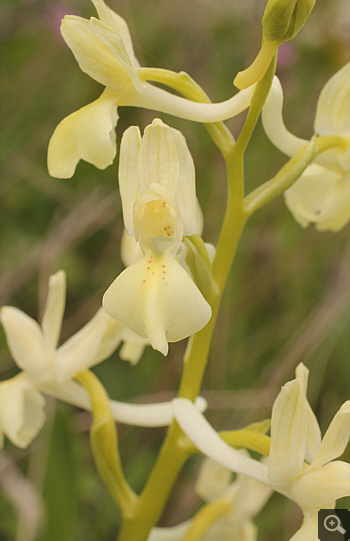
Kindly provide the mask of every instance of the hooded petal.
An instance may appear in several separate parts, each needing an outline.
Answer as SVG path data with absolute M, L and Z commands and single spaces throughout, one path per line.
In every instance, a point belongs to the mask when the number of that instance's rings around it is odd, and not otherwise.
M 122 137 L 120 148 L 119 175 L 119 187 L 121 196 L 123 212 L 124 224 L 128 235 L 134 235 L 133 212 L 133 207 L 136 200 L 140 194 L 138 170 L 138 158 L 141 142 L 141 135 L 138 126 L 130 126 L 124 133 Z
M 334 461 L 320 468 L 310 471 L 306 471 L 304 475 L 291 486 L 290 493 L 293 499 L 303 508 L 307 508 L 312 507 L 316 509 L 325 508 L 332 508 L 335 500 L 350 495 L 350 464 L 340 461 Z
M 125 47 L 124 43 L 119 34 L 115 32 L 96 18 L 90 18 L 90 25 L 95 35 L 105 44 L 124 67 L 129 76 L 130 80 L 134 87 L 138 92 L 142 92 L 144 86 L 137 74 Z
M 139 183 L 141 195 L 147 192 L 152 183 L 162 185 L 170 194 L 174 198 L 176 198 L 176 191 L 179 178 L 179 160 L 176 146 L 173 135 L 174 130 L 165 124 L 159 119 L 154 119 L 151 125 L 147 126 L 144 131 L 144 135 L 141 142 L 138 160 Z
M 302 473 L 307 443 L 308 427 L 308 405 L 300 380 L 296 379 L 286 384 L 282 389 L 275 401 L 272 409 L 271 430 L 271 446 L 269 456 L 269 477 L 273 485 L 287 484 Z
M 95 33 L 93 28 L 88 21 L 80 17 L 68 15 L 62 20 L 61 29 L 61 33 L 65 41 L 72 51 L 82 71 L 103 85 L 112 89 L 120 90 L 127 85 L 130 92 L 132 88 L 129 70 L 126 69 L 126 64 L 122 56 L 117 57 L 111 50 Z M 121 39 L 118 35 L 117 39 L 120 48 L 125 48 Z
M 56 349 L 58 343 L 65 306 L 66 294 L 66 275 L 64 271 L 60 270 L 55 274 L 50 277 L 48 295 L 42 321 L 42 331 L 48 348 L 54 350 Z
M 34 388 L 31 381 L 26 374 L 21 373 L 10 380 L 0 382 L 0 432 L 2 432 L 17 446 L 21 448 L 27 447 L 36 436 L 42 427 L 45 421 L 44 405 L 45 403 L 44 397 Z
M 59 178 L 68 178 L 72 177 L 78 162 L 82 159 L 94 165 L 99 169 L 103 169 L 112 164 L 116 154 L 116 139 L 114 129 L 118 119 L 116 105 L 117 95 L 107 88 L 98 99 L 68 116 L 58 125 L 51 138 L 48 149 L 48 169 L 51 176 Z
M 19 367 L 35 377 L 41 377 L 47 369 L 50 361 L 50 353 L 47 349 L 41 329 L 37 322 L 15 307 L 3 306 L 0 312 L 1 321 L 6 335 L 8 346 L 13 358 Z
M 267 474 L 267 466 L 247 456 L 232 448 L 224 442 L 190 400 L 183 398 L 175 398 L 173 402 L 174 415 L 181 428 L 199 450 L 205 455 L 234 472 L 242 473 L 259 481 L 266 484 L 270 485 Z
M 89 368 L 98 362 L 97 359 L 102 360 L 106 350 L 100 349 L 100 344 L 105 332 L 108 319 L 103 309 L 100 309 L 87 324 L 67 341 L 57 350 L 56 354 L 55 373 L 58 383 L 63 383 L 76 375 L 79 371 Z M 110 343 L 105 345 L 108 353 Z M 114 344 L 112 339 L 112 346 Z
M 101 21 L 103 23 L 110 28 L 115 32 L 119 34 L 124 44 L 125 48 L 132 63 L 135 68 L 139 67 L 139 63 L 136 58 L 134 54 L 133 46 L 128 26 L 124 19 L 107 6 L 102 0 L 92 0 Z
M 275 76 L 268 96 L 265 104 L 262 110 L 262 123 L 267 136 L 273 144 L 276 147 L 287 155 L 292 156 L 307 143 L 307 141 L 297 137 L 288 131 L 284 123 L 282 114 L 283 100 L 283 91 L 279 79 Z
M 350 216 L 350 205 L 349 201 L 350 179 L 344 175 L 343 177 L 316 164 L 311 164 L 293 186 L 286 191 L 284 195 L 286 204 L 298 223 L 304 227 L 308 226 L 310 222 L 315 222 L 318 230 L 326 230 L 337 231 L 344 227 L 348 221 Z
M 330 78 L 321 91 L 317 105 L 314 127 L 317 134 L 322 135 L 343 135 L 350 134 L 350 62 L 339 70 L 334 76 Z
M 126 269 L 119 275 L 106 292 L 103 298 L 103 305 L 107 313 L 112 317 L 122 322 L 135 333 L 144 338 L 148 337 L 153 348 L 159 350 L 166 356 L 168 349 L 168 342 L 175 342 L 194 334 L 204 327 L 211 317 L 211 309 L 186 271 L 171 257 L 165 253 L 159 259 L 149 255 Z
M 319 467 L 342 455 L 349 441 L 350 433 L 350 401 L 346 401 L 341 407 L 334 417 L 322 441 L 319 451 L 311 465 L 312 469 Z

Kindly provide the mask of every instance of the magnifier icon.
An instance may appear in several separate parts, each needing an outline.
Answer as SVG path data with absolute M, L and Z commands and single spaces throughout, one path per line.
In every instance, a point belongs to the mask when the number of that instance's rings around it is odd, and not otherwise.
M 332 515 L 327 515 L 327 516 L 324 520 L 324 526 L 329 532 L 333 532 L 338 531 L 342 534 L 344 535 L 347 531 L 341 526 L 341 522 L 338 516 L 334 514 L 330 514 Z

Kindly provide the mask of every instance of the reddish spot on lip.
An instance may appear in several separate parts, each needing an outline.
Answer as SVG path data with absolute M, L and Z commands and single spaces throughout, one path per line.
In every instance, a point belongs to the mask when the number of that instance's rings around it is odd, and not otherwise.
M 147 270 L 151 269 L 149 268 L 151 267 L 147 267 Z

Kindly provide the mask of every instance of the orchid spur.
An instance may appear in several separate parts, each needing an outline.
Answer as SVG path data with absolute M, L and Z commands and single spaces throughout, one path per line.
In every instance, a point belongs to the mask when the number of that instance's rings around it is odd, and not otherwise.
M 111 319 L 101 307 L 92 319 L 79 331 L 61 346 L 57 347 L 65 304 L 66 277 L 64 271 L 59 271 L 49 279 L 49 290 L 41 326 L 34 320 L 16 308 L 8 306 L 1 307 L 1 320 L 12 356 L 22 372 L 10 379 L 0 383 L 0 440 L 4 434 L 17 446 L 26 447 L 38 433 L 45 420 L 43 393 L 50 395 L 82 408 L 91 409 L 90 400 L 84 388 L 72 379 L 77 373 L 98 363 L 110 356 L 120 343 L 124 339 L 124 355 L 134 362 L 140 354 L 140 338 L 134 335 L 119 322 Z M 169 424 L 173 418 L 171 403 L 166 403 L 139 405 L 124 403 L 110 400 L 113 417 L 120 422 L 144 426 L 161 426 Z M 198 406 L 202 409 L 205 405 L 204 399 L 199 399 Z
M 239 452 L 229 447 L 218 435 L 201 414 L 197 412 L 189 400 L 179 398 L 173 401 L 174 415 L 183 430 L 200 451 L 233 471 L 245 474 L 264 483 L 297 503 L 303 511 L 304 519 L 302 526 L 293 537 L 293 541 L 317 541 L 317 511 L 322 508 L 333 509 L 337 499 L 350 495 L 350 464 L 335 459 L 343 453 L 349 441 L 350 431 L 350 402 L 345 402 L 338 411 L 330 424 L 322 442 L 319 425 L 306 397 L 308 370 L 301 362 L 296 369 L 296 378 L 284 386 L 276 399 L 272 409 L 271 430 L 271 446 L 267 464 L 261 464 L 248 457 L 240 456 Z
M 134 236 L 142 248 L 143 257 L 131 265 L 120 274 L 105 293 L 102 304 L 110 316 L 122 322 L 136 334 L 149 339 L 151 346 L 166 355 L 168 351 L 168 342 L 178 341 L 195 333 L 205 326 L 211 316 L 211 308 L 188 273 L 176 259 L 184 235 L 195 235 L 198 231 L 194 165 L 184 138 L 180 132 L 169 127 L 156 118 L 146 129 L 142 139 L 138 127 L 129 127 L 122 137 L 119 172 L 119 180 L 125 228 L 128 234 Z
M 322 90 L 318 100 L 314 125 L 315 133 L 321 137 L 337 137 L 341 144 L 318 155 L 314 163 L 308 166 L 306 170 L 295 184 L 285 192 L 285 201 L 297 222 L 304 227 L 313 222 L 318 230 L 338 231 L 346 225 L 350 218 L 350 64 L 346 64 L 326 84 Z M 292 156 L 308 142 L 295 136 L 286 129 L 282 116 L 283 94 L 279 80 L 275 76 L 272 88 L 263 109 L 262 120 L 266 134 L 274 145 L 287 155 Z
M 142 70 L 135 56 L 127 23 L 101 0 L 92 0 L 100 19 L 92 17 L 89 21 L 77 16 L 65 16 L 62 22 L 61 31 L 63 37 L 73 53 L 82 71 L 106 87 L 98 99 L 66 117 L 57 127 L 50 141 L 48 152 L 48 167 L 50 175 L 59 178 L 69 178 L 73 175 L 80 158 L 102 169 L 112 164 L 116 153 L 116 138 L 114 129 L 118 121 L 117 106 L 135 106 L 167 113 L 182 118 L 200 122 L 215 122 L 233 117 L 249 106 L 253 87 L 240 92 L 227 101 L 215 104 L 199 103 L 182 98 L 141 80 Z

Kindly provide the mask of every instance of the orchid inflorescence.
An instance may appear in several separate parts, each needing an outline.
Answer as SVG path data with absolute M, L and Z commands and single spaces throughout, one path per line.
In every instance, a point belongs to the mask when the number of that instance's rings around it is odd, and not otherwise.
M 200 87 L 186 74 L 139 66 L 126 22 L 101 0 L 92 0 L 99 18 L 63 17 L 61 33 L 83 71 L 105 87 L 99 98 L 66 117 L 53 132 L 48 151 L 48 171 L 53 177 L 71 178 L 80 159 L 102 170 L 112 164 L 117 151 L 116 128 L 119 106 L 140 107 L 205 124 L 226 161 L 228 176 L 228 204 L 217 247 L 202 241 L 203 217 L 196 195 L 195 166 L 183 134 L 157 118 L 141 132 L 137 126 L 127 128 L 120 141 L 119 184 L 124 223 L 121 251 L 126 268 L 105 291 L 100 309 L 83 328 L 58 347 L 65 305 L 66 275 L 61 269 L 50 277 L 46 304 L 41 325 L 15 307 L 2 306 L 0 316 L 11 355 L 22 372 L 0 384 L 0 437 L 3 445 L 4 435 L 17 447 L 28 447 L 45 423 L 45 394 L 92 412 L 91 446 L 98 471 L 123 515 L 118 540 L 256 540 L 258 530 L 252 521 L 274 491 L 294 501 L 302 509 L 304 520 L 293 541 L 317 540 L 317 511 L 322 508 L 334 508 L 336 500 L 350 494 L 350 465 L 340 460 L 350 436 L 350 402 L 345 402 L 336 413 L 322 440 L 320 428 L 306 396 L 309 371 L 301 362 L 296 368 L 295 378 L 283 386 L 272 407 L 271 420 L 219 434 L 203 415 L 207 405 L 199 393 L 219 305 L 241 232 L 250 214 L 284 193 L 286 205 L 298 223 L 304 227 L 314 222 L 318 230 L 340 231 L 350 219 L 350 65 L 343 66 L 324 86 L 317 104 L 313 135 L 308 141 L 289 133 L 282 118 L 283 94 L 281 83 L 275 74 L 277 50 L 282 43 L 295 37 L 310 15 L 314 0 L 268 0 L 263 20 L 263 44 L 252 66 L 238 74 L 234 82 L 240 90 L 223 103 L 211 103 Z M 89 369 L 111 356 L 121 343 L 120 357 L 134 365 L 139 362 L 147 345 L 167 356 L 170 344 L 189 337 L 178 396 L 169 402 L 139 405 L 110 400 L 100 382 Z M 137 496 L 125 480 L 119 456 L 115 421 L 145 427 L 170 426 L 163 447 L 144 492 Z M 182 463 L 194 452 L 205 456 L 194 490 L 205 503 L 191 519 L 170 528 L 157 527 L 158 520 Z M 277 174 L 248 195 L 244 195 L 243 159 L 246 147 L 261 113 L 265 134 L 276 147 L 291 158 Z M 222 122 L 247 109 L 248 113 L 241 133 L 236 142 Z M 263 459 L 253 458 L 248 451 L 258 451 Z M 162 83 L 166 90 L 151 83 Z

